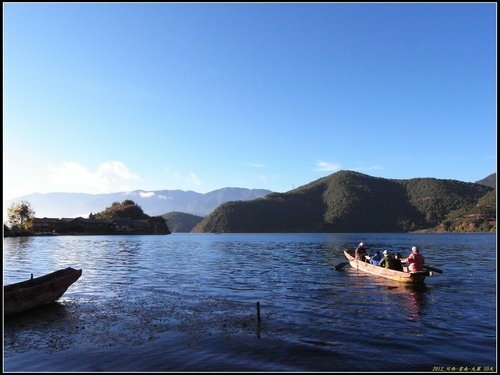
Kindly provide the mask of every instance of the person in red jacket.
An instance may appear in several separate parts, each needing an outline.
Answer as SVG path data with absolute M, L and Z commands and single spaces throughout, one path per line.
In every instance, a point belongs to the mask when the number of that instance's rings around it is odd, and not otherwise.
M 402 259 L 402 262 L 408 262 L 409 264 L 409 271 L 412 272 L 422 271 L 423 270 L 424 262 L 425 262 L 424 258 L 420 253 L 419 249 L 415 246 L 413 246 L 412 249 L 411 253 L 406 259 Z

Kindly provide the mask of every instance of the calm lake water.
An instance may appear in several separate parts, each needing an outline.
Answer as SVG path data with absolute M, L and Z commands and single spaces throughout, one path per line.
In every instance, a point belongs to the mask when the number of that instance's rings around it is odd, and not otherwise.
M 208 371 L 344 372 L 349 371 L 496 371 L 496 234 L 174 234 L 163 236 L 73 236 L 4 238 L 4 285 L 70 266 L 84 271 L 81 277 L 56 303 L 4 320 L 4 371 L 90 372 L 99 371 Z M 427 264 L 445 271 L 427 278 L 425 288 L 417 289 L 356 271 L 348 265 L 340 272 L 330 267 L 345 261 L 343 249 L 352 250 L 361 240 L 371 250 L 400 251 L 406 257 L 412 245 L 419 246 Z M 257 320 L 257 301 L 260 305 L 260 321 Z

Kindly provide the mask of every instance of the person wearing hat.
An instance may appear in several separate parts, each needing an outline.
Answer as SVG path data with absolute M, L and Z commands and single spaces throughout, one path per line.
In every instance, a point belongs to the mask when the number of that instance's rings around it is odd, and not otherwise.
M 400 260 L 403 262 L 408 262 L 409 264 L 409 271 L 411 272 L 415 272 L 422 271 L 423 269 L 424 264 L 425 260 L 423 256 L 420 253 L 419 249 L 415 246 L 413 246 L 410 255 L 405 259 Z
M 393 260 L 392 256 L 389 252 L 388 250 L 384 250 L 383 253 L 383 257 L 381 261 L 379 262 L 379 266 L 380 266 L 384 267 L 388 269 L 392 269 L 393 267 Z
M 355 259 L 361 260 L 362 261 L 366 261 L 364 242 L 360 242 L 358 246 L 356 248 L 354 254 L 355 252 Z

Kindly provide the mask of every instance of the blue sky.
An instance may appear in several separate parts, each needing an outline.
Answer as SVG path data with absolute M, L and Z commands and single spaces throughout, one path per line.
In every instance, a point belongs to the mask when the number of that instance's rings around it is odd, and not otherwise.
M 133 190 L 191 190 L 203 193 L 225 187 L 260 188 L 284 192 L 340 170 L 353 170 L 379 177 L 405 179 L 423 177 L 477 181 L 496 171 L 496 3 L 363 3 L 3 3 L 3 92 L 4 200 L 35 192 L 71 192 L 100 193 Z

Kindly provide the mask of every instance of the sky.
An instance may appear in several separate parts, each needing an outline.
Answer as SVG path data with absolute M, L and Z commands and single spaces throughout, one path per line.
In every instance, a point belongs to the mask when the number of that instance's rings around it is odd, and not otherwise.
M 496 104 L 496 3 L 15 3 L 3 2 L 3 201 L 31 193 L 75 192 L 96 194 L 136 190 L 189 190 L 205 193 L 226 187 L 254 188 L 285 192 L 341 170 L 351 170 L 377 177 L 400 179 L 427 177 L 475 182 L 496 172 L 497 109 Z

